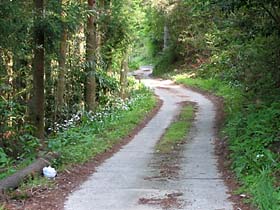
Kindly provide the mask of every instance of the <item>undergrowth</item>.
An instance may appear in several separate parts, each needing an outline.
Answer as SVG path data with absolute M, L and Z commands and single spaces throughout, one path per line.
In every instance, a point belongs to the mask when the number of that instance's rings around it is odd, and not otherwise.
M 139 124 L 156 105 L 157 99 L 150 90 L 141 85 L 136 89 L 131 91 L 128 99 L 123 100 L 119 98 L 112 99 L 111 103 L 99 108 L 95 113 L 80 113 L 73 117 L 74 121 L 70 119 L 71 122 L 65 122 L 65 126 L 58 125 L 62 128 L 58 129 L 48 141 L 48 150 L 50 151 L 59 153 L 60 157 L 51 163 L 53 167 L 55 167 L 58 173 L 76 164 L 81 164 L 108 150 L 125 137 Z M 45 184 L 45 179 L 38 177 L 34 179 L 26 179 L 21 185 L 18 190 L 19 193 L 11 196 L 18 196 L 24 198 L 26 196 L 29 189 L 39 185 Z M 16 167 L 11 167 L 11 169 L 0 174 L 2 179 L 8 176 L 31 163 L 32 159 L 23 162 Z
M 112 148 L 115 144 L 119 142 L 131 132 L 147 115 L 157 104 L 157 99 L 150 90 L 141 85 L 130 92 L 130 97 L 124 100 L 117 98 L 114 99 L 108 104 L 99 108 L 95 113 L 79 113 L 63 125 L 58 125 L 59 127 L 48 142 L 48 147 L 49 151 L 60 153 L 60 157 L 52 162 L 52 166 L 56 168 L 58 174 L 62 171 L 76 164 L 81 164 L 93 158 L 97 155 L 105 152 Z M 27 177 L 20 185 L 18 189 L 7 192 L 10 198 L 18 200 L 24 200 L 32 196 L 32 192 L 39 188 L 52 188 L 53 184 L 54 184 L 52 180 L 47 180 L 40 175 L 33 177 Z M 18 165 L 17 168 L 10 167 L 12 169 L 1 174 L 1 178 L 4 178 L 20 169 Z M 31 159 L 24 164 L 19 164 L 21 168 L 29 164 L 33 160 Z M 0 207 L 0 209 L 5 209 L 5 206 Z
M 156 99 L 148 89 L 142 87 L 133 93 L 130 99 L 124 100 L 119 99 L 108 107 L 104 107 L 94 114 L 88 113 L 87 115 L 83 115 L 81 125 L 69 129 L 60 133 L 49 141 L 49 150 L 60 153 L 60 158 L 56 160 L 55 165 L 57 167 L 65 167 L 72 164 L 78 163 L 82 163 L 95 156 L 106 151 L 123 138 L 128 135 L 131 130 L 137 126 L 137 125 L 156 104 Z

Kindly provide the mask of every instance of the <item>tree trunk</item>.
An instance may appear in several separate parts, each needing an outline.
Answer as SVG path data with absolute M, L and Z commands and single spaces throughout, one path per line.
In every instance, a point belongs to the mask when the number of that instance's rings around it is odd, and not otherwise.
M 34 0 L 35 13 L 34 44 L 34 49 L 33 72 L 33 98 L 32 102 L 33 106 L 33 121 L 35 128 L 36 126 L 35 136 L 41 140 L 42 147 L 44 144 L 44 98 L 45 100 L 44 93 L 44 32 L 40 22 L 41 22 L 43 18 L 44 6 L 44 0 Z
M 87 22 L 86 43 L 86 61 L 87 65 L 86 70 L 86 78 L 85 93 L 85 97 L 86 107 L 87 111 L 92 111 L 95 109 L 96 103 L 95 99 L 96 93 L 96 85 L 95 70 L 96 60 L 95 55 L 97 46 L 96 39 L 96 27 L 95 18 L 92 13 L 96 5 L 96 4 L 95 0 L 88 0 L 88 8 L 90 12 Z
M 97 24 L 96 29 L 97 33 L 96 38 L 97 46 L 97 50 L 96 55 L 97 53 L 98 58 L 101 58 L 101 52 L 102 40 L 102 36 L 101 25 L 99 24 Z M 100 13 L 101 13 L 101 16 L 104 12 L 105 8 L 105 1 L 103 0 L 99 0 L 98 8 Z
M 163 50 L 165 50 L 169 47 L 168 46 L 169 42 L 168 44 L 169 38 L 169 30 L 167 25 L 165 25 L 164 28 L 164 45 Z
M 122 64 L 122 68 L 120 74 L 120 87 L 121 85 L 120 96 L 123 100 L 124 99 L 127 97 L 127 80 L 128 64 L 128 53 L 126 53 L 123 59 Z
M 65 83 L 66 64 L 66 60 L 67 44 L 67 36 L 68 38 L 67 30 L 65 26 L 61 26 L 63 27 L 61 36 L 60 45 L 59 65 L 58 81 L 57 86 L 57 107 L 58 115 L 60 115 L 64 102 Z
M 79 24 L 78 29 L 75 35 L 74 46 L 74 55 L 80 58 L 78 59 L 81 61 L 82 58 L 85 51 L 84 46 L 84 38 L 85 34 L 84 29 L 84 23 L 82 22 L 80 23 Z M 79 0 L 79 4 L 83 4 L 83 0 Z
M 52 119 L 47 122 L 46 121 L 45 127 L 49 127 L 53 125 L 52 124 L 50 121 L 56 121 L 55 117 L 57 116 L 53 110 L 53 106 L 52 105 L 54 98 L 54 89 L 53 91 L 54 84 L 54 80 L 52 74 L 52 68 L 53 70 L 52 61 L 52 56 L 45 56 L 45 67 L 44 65 L 45 73 L 45 105 L 46 103 L 45 112 L 45 118 L 48 119 Z
M 13 61 L 13 56 L 12 52 L 8 51 L 3 52 L 6 54 L 4 54 L 5 66 L 6 72 L 8 77 L 7 78 L 7 83 L 9 86 L 10 87 L 10 91 L 8 93 L 8 100 L 11 100 L 14 94 L 14 83 L 13 85 L 14 81 L 13 82 L 14 78 Z

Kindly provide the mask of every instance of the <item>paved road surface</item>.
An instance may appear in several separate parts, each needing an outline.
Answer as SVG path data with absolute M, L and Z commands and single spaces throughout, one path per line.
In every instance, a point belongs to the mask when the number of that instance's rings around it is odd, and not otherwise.
M 233 210 L 232 204 L 227 199 L 227 189 L 217 170 L 217 159 L 214 154 L 214 147 L 213 143 L 214 139 L 214 127 L 215 106 L 206 98 L 200 94 L 173 84 L 171 81 L 164 81 L 148 79 L 147 76 L 150 72 L 145 69 L 135 72 L 146 78 L 142 80 L 146 85 L 154 89 L 156 93 L 164 102 L 162 107 L 159 112 L 148 124 L 143 130 L 138 133 L 130 143 L 122 148 L 119 152 L 99 166 L 94 174 L 74 192 L 70 195 L 65 203 L 65 210 L 148 210 L 167 209 L 206 210 Z M 154 147 L 157 142 L 174 117 L 179 112 L 180 108 L 179 102 L 183 101 L 192 101 L 197 103 L 198 109 L 194 125 L 187 143 L 179 150 L 175 154 L 167 156 L 156 153 Z

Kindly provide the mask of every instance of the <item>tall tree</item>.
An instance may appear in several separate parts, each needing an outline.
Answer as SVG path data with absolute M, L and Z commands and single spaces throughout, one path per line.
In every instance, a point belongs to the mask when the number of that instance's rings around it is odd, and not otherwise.
M 64 103 L 65 81 L 66 65 L 66 58 L 67 46 L 67 42 L 68 34 L 66 25 L 63 21 L 65 18 L 65 13 L 63 10 L 63 5 L 65 4 L 65 0 L 61 0 L 61 11 L 62 27 L 62 31 L 60 41 L 59 60 L 59 71 L 58 75 L 57 92 L 57 108 L 58 114 L 60 114 Z
M 122 68 L 120 72 L 120 96 L 123 100 L 124 99 L 127 97 L 127 74 L 129 69 L 128 64 L 128 51 L 126 52 L 125 53 L 123 57 L 122 64 Z
M 32 101 L 33 109 L 33 121 L 35 128 L 36 126 L 35 136 L 41 140 L 42 146 L 44 143 L 44 98 L 45 100 L 44 91 L 44 59 L 45 55 L 44 50 L 44 31 L 42 22 L 44 13 L 44 0 L 34 0 L 35 17 L 34 18 L 34 48 L 33 71 L 33 97 Z
M 99 0 L 98 3 L 99 16 L 99 20 L 97 20 L 98 22 L 96 29 L 97 33 L 96 31 L 97 47 L 97 56 L 100 57 L 101 57 L 101 56 L 100 52 L 101 54 L 102 38 L 102 27 L 101 23 L 100 18 L 103 18 L 105 11 L 105 0 Z
M 95 76 L 96 58 L 96 54 L 95 56 L 97 45 L 96 40 L 96 23 L 95 19 L 94 12 L 96 5 L 96 1 L 94 0 L 88 0 L 88 8 L 89 12 L 87 21 L 86 42 L 86 76 L 85 95 L 86 109 L 89 111 L 93 111 L 95 108 L 96 103 L 95 99 L 96 93 L 96 80 Z
M 74 54 L 79 57 L 83 57 L 84 50 L 85 30 L 84 21 L 79 21 L 77 31 L 75 32 L 76 34 L 74 42 Z M 78 3 L 79 5 L 83 5 L 83 0 L 79 0 Z

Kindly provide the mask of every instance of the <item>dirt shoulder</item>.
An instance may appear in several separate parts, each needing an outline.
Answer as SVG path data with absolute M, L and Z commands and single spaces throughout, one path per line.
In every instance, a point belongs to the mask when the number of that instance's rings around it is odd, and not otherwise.
M 52 187 L 38 187 L 30 189 L 25 193 L 27 198 L 23 199 L 13 199 L 7 198 L 5 202 L 5 207 L 10 210 L 24 209 L 27 210 L 59 210 L 64 208 L 64 202 L 68 195 L 72 192 L 92 174 L 96 171 L 96 167 L 100 165 L 107 159 L 113 156 L 117 152 L 125 145 L 128 144 L 139 131 L 146 126 L 146 125 L 156 114 L 162 106 L 162 102 L 159 98 L 156 107 L 149 113 L 147 115 L 144 120 L 135 127 L 127 137 L 123 139 L 112 148 L 104 153 L 81 165 L 76 165 L 69 169 L 65 170 L 58 175 L 54 182 Z

